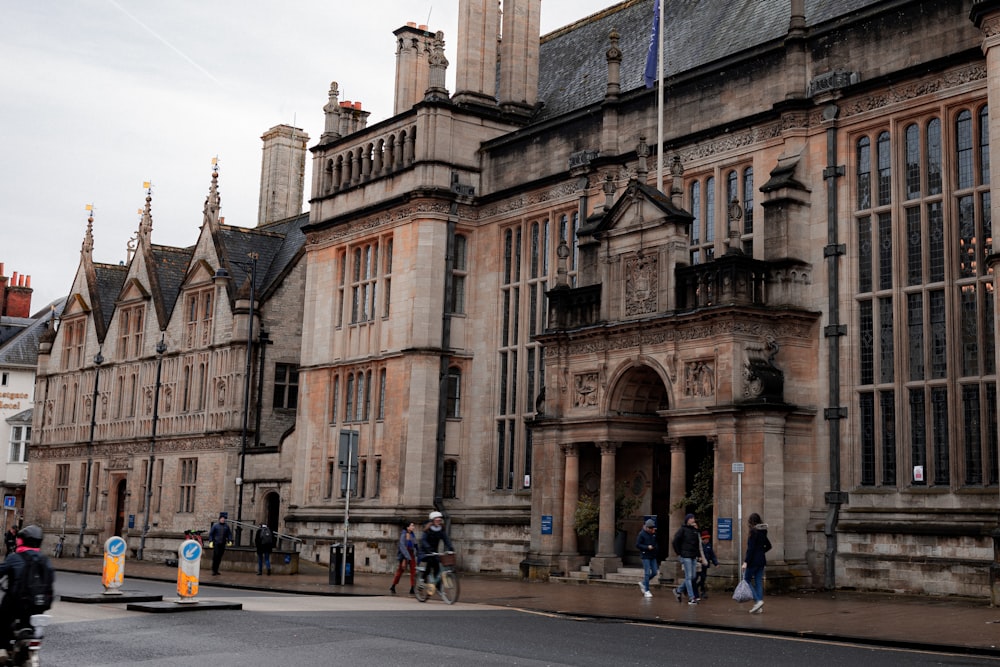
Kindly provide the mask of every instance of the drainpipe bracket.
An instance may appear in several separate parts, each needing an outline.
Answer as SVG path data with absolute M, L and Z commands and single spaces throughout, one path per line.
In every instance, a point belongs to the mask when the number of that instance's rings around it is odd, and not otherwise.
M 824 258 L 828 258 L 833 256 L 846 255 L 847 251 L 846 244 L 829 244 L 824 247 Z
M 828 338 L 834 337 L 845 336 L 847 335 L 847 326 L 844 324 L 837 325 L 830 325 L 824 328 L 824 336 Z
M 824 409 L 824 419 L 829 420 L 846 419 L 848 416 L 848 411 L 847 407 L 838 407 L 828 408 Z
M 826 503 L 830 505 L 841 505 L 848 504 L 849 500 L 849 494 L 845 491 L 831 491 L 824 494 Z

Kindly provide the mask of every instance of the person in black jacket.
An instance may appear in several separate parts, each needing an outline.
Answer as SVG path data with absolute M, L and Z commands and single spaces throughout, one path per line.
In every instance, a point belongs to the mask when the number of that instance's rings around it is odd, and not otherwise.
M 686 514 L 684 523 L 674 536 L 672 542 L 673 549 L 680 558 L 684 571 L 685 578 L 683 583 L 673 591 L 678 602 L 682 601 L 681 595 L 686 587 L 689 600 L 688 604 L 693 605 L 698 603 L 698 598 L 694 590 L 694 581 L 696 573 L 696 563 L 704 560 L 701 550 L 701 541 L 696 519 L 693 514 Z
M 454 548 L 445 529 L 442 512 L 432 511 L 429 516 L 429 522 L 426 526 L 419 543 L 420 561 L 425 564 L 425 581 L 434 582 L 440 570 L 439 556 L 429 554 L 440 553 L 440 546 L 442 541 L 448 551 L 453 552 Z
M 228 512 L 221 512 L 218 521 L 212 525 L 209 531 L 208 538 L 210 545 L 213 549 L 212 566 L 212 575 L 220 575 L 219 570 L 226 548 L 233 539 L 230 527 L 225 523 L 228 516 Z
M 759 514 L 753 512 L 749 517 L 748 522 L 750 530 L 748 538 L 746 554 L 742 567 L 745 578 L 750 585 L 753 592 L 755 603 L 750 609 L 750 613 L 761 613 L 763 605 L 763 587 L 764 569 L 766 565 L 765 553 L 772 547 L 767 534 L 768 526 L 762 520 Z
M 644 573 L 643 581 L 638 583 L 643 593 L 645 598 L 653 598 L 649 588 L 649 581 L 658 574 L 657 555 L 656 524 L 653 519 L 647 519 L 642 530 L 638 534 L 636 541 L 636 547 L 640 552 Z
M 0 565 L 0 577 L 7 576 L 7 592 L 0 603 L 0 659 L 6 660 L 8 654 L 7 649 L 13 640 L 15 626 L 26 625 L 31 614 L 42 613 L 43 609 L 24 609 L 16 592 L 19 588 L 27 566 L 25 558 L 38 559 L 47 570 L 49 587 L 46 592 L 48 599 L 52 599 L 51 583 L 54 582 L 54 571 L 48 558 L 39 551 L 43 538 L 43 532 L 40 527 L 30 524 L 17 533 L 15 553 L 10 554 Z

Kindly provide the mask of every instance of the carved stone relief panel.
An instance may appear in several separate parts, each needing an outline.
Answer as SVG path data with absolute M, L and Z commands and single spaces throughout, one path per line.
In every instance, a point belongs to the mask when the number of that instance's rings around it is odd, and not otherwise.
M 575 386 L 574 405 L 577 407 L 589 407 L 596 406 L 598 401 L 599 372 L 589 372 L 575 375 L 574 388 Z
M 709 360 L 697 360 L 685 363 L 683 392 L 685 396 L 696 397 L 709 397 L 715 395 L 715 373 L 714 362 Z
M 654 254 L 644 255 L 640 254 L 633 257 L 626 258 L 624 263 L 625 275 L 624 288 L 625 316 L 634 316 L 657 312 L 658 275 L 657 270 L 658 257 Z

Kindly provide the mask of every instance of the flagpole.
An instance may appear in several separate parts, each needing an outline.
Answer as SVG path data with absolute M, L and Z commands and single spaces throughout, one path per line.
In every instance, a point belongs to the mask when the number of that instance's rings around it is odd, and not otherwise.
M 657 76 L 657 149 L 656 153 L 657 159 L 657 177 L 656 186 L 658 191 L 663 192 L 663 175 L 664 161 L 662 155 L 664 140 L 664 56 L 663 52 L 664 42 L 664 2 L 660 0 L 658 13 Z

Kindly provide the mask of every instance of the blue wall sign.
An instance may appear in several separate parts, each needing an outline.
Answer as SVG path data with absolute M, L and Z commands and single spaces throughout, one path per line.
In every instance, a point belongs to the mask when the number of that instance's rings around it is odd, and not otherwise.
M 553 534 L 553 515 L 541 515 L 541 534 L 545 535 L 549 535 Z
M 16 509 L 16 496 L 12 495 L 4 495 L 4 509 Z
M 135 515 L 133 514 L 129 514 L 128 517 L 128 528 L 133 529 L 135 528 Z
M 719 518 L 717 525 L 717 539 L 720 541 L 731 541 L 733 538 L 733 522 L 732 518 Z

